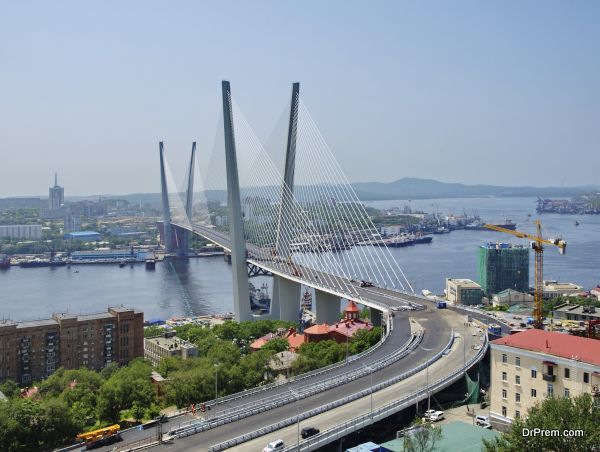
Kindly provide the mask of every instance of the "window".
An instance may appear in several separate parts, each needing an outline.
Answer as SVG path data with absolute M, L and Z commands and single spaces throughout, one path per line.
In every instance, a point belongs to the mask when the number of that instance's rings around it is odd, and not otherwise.
M 521 383 L 520 379 L 520 375 L 516 375 L 515 378 L 515 383 L 516 385 L 520 385 Z
M 518 355 L 515 359 L 515 364 L 516 366 L 520 366 L 521 364 L 520 356 L 519 358 Z
M 564 368 L 564 378 L 569 379 L 570 377 L 570 369 L 568 368 Z
M 507 391 L 506 389 L 502 389 L 502 397 L 503 399 L 507 399 Z
M 504 353 L 502 356 L 502 363 L 506 363 L 508 362 L 507 357 L 506 353 L 505 355 Z
M 537 370 L 535 369 L 531 369 L 531 378 L 533 379 L 537 378 Z
M 502 406 L 502 416 L 506 417 L 507 413 L 507 408 L 504 406 Z
M 516 393 L 515 396 L 515 400 L 518 404 L 521 400 L 521 395 L 520 393 Z
M 590 382 L 590 378 L 588 377 L 590 376 L 588 372 L 584 372 L 583 375 L 583 381 L 584 383 L 588 383 Z
M 531 397 L 537 397 L 537 393 L 536 389 L 531 389 Z
M 506 372 L 502 372 L 502 381 L 507 381 L 507 374 Z
M 553 384 L 550 384 L 550 382 L 547 386 L 547 393 L 548 397 L 553 397 Z
M 565 388 L 564 391 L 564 396 L 565 398 L 569 398 L 570 396 L 570 390 L 567 388 Z
M 515 411 L 515 418 L 518 418 L 516 419 L 520 418 L 520 411 L 516 410 L 518 411 Z

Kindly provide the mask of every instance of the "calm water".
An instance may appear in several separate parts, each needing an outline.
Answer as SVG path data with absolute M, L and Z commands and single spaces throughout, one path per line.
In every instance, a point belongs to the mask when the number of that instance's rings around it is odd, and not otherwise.
M 156 271 L 146 271 L 143 265 L 121 268 L 116 265 L 79 266 L 56 268 L 21 269 L 16 267 L 0 272 L 0 317 L 9 317 L 18 320 L 46 318 L 53 312 L 68 310 L 75 313 L 99 312 L 109 305 L 122 304 L 142 309 L 147 319 L 155 317 L 166 318 L 176 315 L 221 313 L 233 311 L 231 275 L 230 268 L 220 256 L 162 263 L 157 263 Z M 426 288 L 441 294 L 447 277 L 476 279 L 477 247 L 486 241 L 512 241 L 510 236 L 490 231 L 455 231 L 449 234 L 435 235 L 432 243 L 391 250 L 416 289 Z M 545 256 L 545 277 L 575 282 L 589 288 L 600 283 L 600 216 L 578 216 L 545 214 L 540 216 L 547 237 L 562 235 L 568 243 L 567 254 L 561 257 L 556 249 L 547 249 Z M 465 211 L 471 215 L 477 210 L 484 221 L 499 222 L 509 218 L 516 222 L 518 229 L 534 233 L 535 198 L 472 198 L 459 199 L 412 200 L 410 204 L 413 210 L 461 214 Z M 376 201 L 370 204 L 379 208 L 396 206 L 401 207 L 409 201 Z M 580 222 L 580 226 L 574 226 L 575 219 Z M 527 213 L 533 214 L 528 222 Z M 262 281 L 255 281 L 258 287 Z

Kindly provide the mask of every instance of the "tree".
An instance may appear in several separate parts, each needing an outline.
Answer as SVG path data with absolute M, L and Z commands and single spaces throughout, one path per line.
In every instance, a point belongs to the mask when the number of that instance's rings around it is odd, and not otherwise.
M 492 452 L 536 450 L 568 452 L 591 451 L 596 450 L 600 441 L 600 425 L 597 421 L 600 417 L 600 402 L 587 393 L 571 398 L 547 398 L 530 409 L 526 418 L 516 419 L 512 423 L 509 431 L 491 441 L 484 440 L 485 451 Z M 558 432 L 557 435 L 526 435 L 523 433 L 531 431 L 535 428 Z M 573 436 L 562 434 L 566 431 L 580 430 L 583 432 L 582 436 Z
M 442 437 L 442 431 L 440 427 L 433 426 L 431 423 L 425 423 L 418 417 L 413 423 L 413 429 L 405 433 L 404 440 L 404 447 L 406 451 L 413 452 L 427 452 L 434 451 L 437 443 Z
M 289 343 L 286 339 L 280 338 L 274 338 L 262 347 L 262 350 L 265 350 L 275 354 L 280 352 L 289 350 Z

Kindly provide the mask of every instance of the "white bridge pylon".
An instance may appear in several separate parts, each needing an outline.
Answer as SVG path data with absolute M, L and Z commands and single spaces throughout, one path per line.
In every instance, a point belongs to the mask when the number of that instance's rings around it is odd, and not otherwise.
M 163 166 L 163 203 L 167 201 L 171 225 L 195 232 L 231 251 L 234 270 L 234 291 L 236 318 L 245 319 L 250 316 L 246 267 L 247 260 L 282 277 L 349 298 L 361 299 L 356 281 L 368 281 L 378 286 L 408 292 L 414 292 L 402 269 L 388 249 L 324 139 L 299 95 L 299 84 L 293 85 L 286 139 L 280 146 L 287 151 L 282 175 L 232 96 L 229 83 L 223 82 L 223 134 L 224 140 L 216 145 L 203 181 L 194 144 L 187 175 L 186 192 L 177 191 L 166 158 Z M 282 317 L 297 316 L 298 309 L 280 307 Z M 227 210 L 222 203 L 223 175 L 227 180 Z M 279 289 L 274 287 L 274 300 Z

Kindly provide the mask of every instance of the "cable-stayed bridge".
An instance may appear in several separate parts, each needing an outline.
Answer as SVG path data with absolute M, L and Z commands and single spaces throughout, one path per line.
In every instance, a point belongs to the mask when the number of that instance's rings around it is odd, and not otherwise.
M 391 254 L 328 147 L 300 97 L 298 82 L 293 85 L 286 138 L 281 147 L 285 152 L 284 168 L 279 168 L 261 143 L 232 97 L 229 82 L 222 82 L 223 104 L 223 146 L 215 146 L 215 153 L 202 178 L 196 154 L 196 143 L 193 144 L 184 190 L 177 188 L 160 142 L 161 183 L 164 220 L 163 241 L 168 252 L 182 254 L 186 252 L 190 233 L 199 235 L 231 253 L 236 320 L 248 320 L 251 316 L 247 278 L 258 273 L 274 276 L 271 317 L 297 321 L 302 284 L 316 289 L 316 317 L 319 322 L 332 322 L 338 319 L 340 298 L 354 299 L 381 312 L 388 313 L 390 306 L 420 302 L 419 298 L 411 294 L 412 288 L 402 269 Z M 205 194 L 226 180 L 227 198 L 226 215 L 216 216 Z M 380 315 L 372 315 L 372 319 L 380 319 Z M 220 160 L 221 149 L 225 161 Z
M 176 450 L 260 450 L 265 443 L 279 437 L 284 438 L 289 450 L 314 450 L 387 417 L 425 399 L 462 378 L 466 370 L 479 362 L 487 349 L 487 336 L 473 327 L 466 327 L 464 312 L 431 309 L 428 302 L 415 294 L 402 269 L 388 249 L 329 149 L 299 95 L 300 84 L 294 84 L 283 136 L 273 154 L 266 151 L 232 97 L 229 81 L 222 84 L 223 113 L 218 141 L 208 164 L 200 165 L 193 145 L 184 187 L 176 187 L 161 141 L 160 159 L 163 212 L 162 240 L 168 253 L 186 255 L 190 234 L 196 234 L 228 251 L 231 255 L 236 320 L 252 319 L 247 279 L 258 274 L 272 275 L 274 280 L 270 317 L 298 321 L 302 285 L 316 289 L 316 321 L 332 323 L 339 319 L 341 298 L 352 299 L 371 308 L 372 323 L 383 325 L 385 333 L 380 343 L 368 351 L 325 369 L 298 376 L 283 384 L 273 384 L 205 402 L 212 409 L 209 417 L 171 423 L 167 441 L 154 446 Z M 299 438 L 300 424 L 318 426 L 322 433 L 303 442 Z M 118 450 L 134 450 L 142 433 L 127 432 L 125 445 Z M 213 194 L 224 188 L 227 194 L 226 208 Z M 278 163 L 278 149 L 285 149 L 284 158 Z M 148 448 L 147 438 L 138 442 Z

